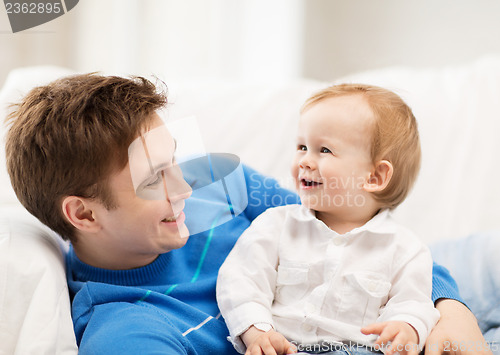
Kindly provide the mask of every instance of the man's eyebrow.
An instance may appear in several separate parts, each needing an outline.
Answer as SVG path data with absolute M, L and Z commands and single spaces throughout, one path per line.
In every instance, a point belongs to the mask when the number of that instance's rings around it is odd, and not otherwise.
M 165 169 L 168 168 L 168 164 L 166 163 L 161 163 L 152 167 L 152 172 L 151 174 L 153 175 L 159 173 L 157 172 Z M 173 138 L 174 144 L 174 154 L 177 148 L 177 142 L 175 138 Z M 172 155 L 172 161 L 175 159 L 174 155 Z

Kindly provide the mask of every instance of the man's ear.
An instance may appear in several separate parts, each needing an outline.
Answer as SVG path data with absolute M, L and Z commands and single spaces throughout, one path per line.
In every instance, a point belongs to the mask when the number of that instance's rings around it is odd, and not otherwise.
M 76 228 L 81 231 L 90 232 L 94 232 L 99 231 L 100 227 L 94 217 L 94 214 L 92 210 L 90 201 L 88 199 L 76 196 L 68 196 L 63 199 L 62 204 L 62 210 L 64 215 L 69 222 Z
M 385 189 L 389 183 L 393 175 L 393 170 L 394 172 L 393 166 L 389 161 L 385 160 L 381 160 L 375 164 L 374 170 L 373 170 L 365 183 L 364 182 L 363 188 L 368 192 L 376 192 L 381 191 Z

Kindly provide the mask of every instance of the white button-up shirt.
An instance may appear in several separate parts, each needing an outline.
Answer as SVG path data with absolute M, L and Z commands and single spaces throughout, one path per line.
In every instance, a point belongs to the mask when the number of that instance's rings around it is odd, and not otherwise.
M 435 309 L 431 300 L 432 276 L 432 260 L 428 248 L 412 232 L 394 222 L 388 210 L 381 211 L 363 226 L 341 235 L 332 230 L 315 217 L 314 212 L 300 205 L 288 205 L 267 210 L 255 220 L 239 239 L 220 270 L 217 285 L 217 297 L 220 309 L 230 331 L 230 339 L 238 351 L 243 352 L 245 348 L 238 336 L 255 323 L 269 323 L 289 340 L 304 344 L 318 343 L 322 341 L 352 341 L 367 345 L 372 345 L 377 336 L 362 335 L 360 328 L 375 322 L 398 320 L 411 324 L 418 331 L 420 347 L 424 344 L 428 334 L 439 318 L 439 312 Z

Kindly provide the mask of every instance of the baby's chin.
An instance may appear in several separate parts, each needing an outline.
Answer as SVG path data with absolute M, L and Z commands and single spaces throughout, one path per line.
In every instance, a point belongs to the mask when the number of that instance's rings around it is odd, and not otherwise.
M 317 205 L 319 204 L 312 201 L 310 200 L 312 199 L 306 196 L 302 196 L 300 193 L 299 195 L 301 202 L 301 204 L 305 207 L 312 210 L 316 210 L 316 209 L 321 207 Z
M 323 196 L 311 195 L 313 196 L 304 196 L 299 194 L 301 200 L 301 204 L 308 209 L 317 212 L 334 212 L 340 208 L 341 209 L 344 207 L 340 206 L 332 205 L 332 203 L 328 203 L 328 200 Z

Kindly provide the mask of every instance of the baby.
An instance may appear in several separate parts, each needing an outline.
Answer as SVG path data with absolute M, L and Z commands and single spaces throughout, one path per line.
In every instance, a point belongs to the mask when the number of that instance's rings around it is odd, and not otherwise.
M 296 151 L 291 170 L 302 204 L 279 207 L 267 211 L 258 217 L 239 239 L 220 270 L 217 285 L 217 297 L 220 309 L 230 331 L 230 339 L 238 351 L 254 354 L 293 353 L 305 349 L 322 350 L 326 344 L 350 348 L 349 353 L 364 354 L 384 349 L 386 354 L 418 354 L 440 315 L 431 302 L 432 260 L 428 248 L 411 232 L 391 219 L 391 210 L 403 202 L 415 181 L 420 165 L 420 147 L 417 124 L 411 110 L 399 96 L 385 89 L 368 85 L 344 84 L 325 88 L 308 99 L 301 110 Z

